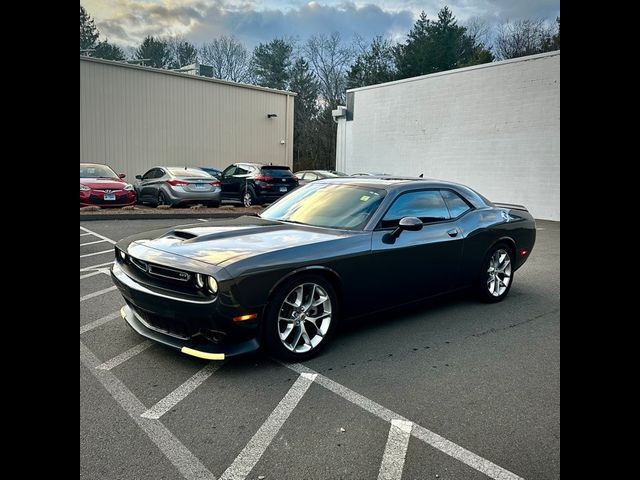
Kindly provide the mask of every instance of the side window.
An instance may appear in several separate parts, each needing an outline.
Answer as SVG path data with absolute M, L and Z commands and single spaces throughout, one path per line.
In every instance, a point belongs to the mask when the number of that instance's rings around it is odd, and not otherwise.
M 315 173 L 309 172 L 308 171 L 305 175 L 305 180 L 313 181 L 318 179 L 318 177 Z
M 441 193 L 449 210 L 450 214 L 452 218 L 456 218 L 471 209 L 470 208 L 469 205 L 456 193 L 450 190 L 441 190 Z
M 155 178 L 160 175 L 157 175 L 158 170 L 157 168 L 153 168 L 143 175 L 143 180 L 149 180 Z
M 235 173 L 236 169 L 236 167 L 235 165 L 231 165 L 224 170 L 222 175 L 225 177 L 231 176 Z
M 438 190 L 427 190 L 405 193 L 398 197 L 387 212 L 381 222 L 381 227 L 384 228 L 397 226 L 400 219 L 407 216 L 411 216 L 419 218 L 424 223 L 435 222 L 450 219 L 449 213 L 441 194 Z
M 166 173 L 163 169 L 159 168 L 155 170 L 157 171 L 156 172 L 153 178 L 159 178 L 163 177 Z
M 248 170 L 239 166 L 236 169 L 235 173 L 232 175 L 245 175 L 249 173 Z

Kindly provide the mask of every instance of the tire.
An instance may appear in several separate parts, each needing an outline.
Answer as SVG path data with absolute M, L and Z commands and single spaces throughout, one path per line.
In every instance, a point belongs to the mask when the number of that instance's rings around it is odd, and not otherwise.
M 493 246 L 485 256 L 476 289 L 481 300 L 488 303 L 494 303 L 502 301 L 510 291 L 514 278 L 513 264 L 514 258 L 514 254 L 511 248 L 502 242 Z
M 248 187 L 245 191 L 242 198 L 243 207 L 248 208 L 254 205 L 259 205 L 260 203 L 258 200 L 252 187 Z
M 339 316 L 339 307 L 336 293 L 330 282 L 321 276 L 313 275 L 301 275 L 284 282 L 278 289 L 269 303 L 265 312 L 264 339 L 268 350 L 274 355 L 286 361 L 304 361 L 316 355 L 326 346 L 336 329 Z M 323 298 L 321 303 L 312 305 Z
M 156 207 L 160 205 L 168 205 L 171 207 L 173 206 L 170 201 L 169 202 L 164 193 L 165 192 L 159 191 L 157 200 Z

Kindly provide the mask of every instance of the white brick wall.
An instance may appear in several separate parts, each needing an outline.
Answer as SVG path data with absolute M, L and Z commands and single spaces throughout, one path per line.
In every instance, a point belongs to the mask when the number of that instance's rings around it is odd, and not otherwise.
M 338 128 L 336 169 L 351 173 L 362 171 L 380 171 L 401 175 L 416 175 L 459 182 L 474 188 L 493 201 L 524 204 L 538 219 L 560 220 L 559 180 L 560 146 L 560 55 L 559 51 L 512 60 L 472 67 L 354 90 L 354 120 L 349 122 L 341 118 Z

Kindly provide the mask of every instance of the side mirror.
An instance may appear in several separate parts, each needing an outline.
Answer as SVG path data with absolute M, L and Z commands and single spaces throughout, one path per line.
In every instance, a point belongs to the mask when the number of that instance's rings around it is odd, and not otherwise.
M 126 174 L 122 173 L 120 173 L 119 172 L 118 177 L 122 179 L 126 177 Z
M 423 227 L 423 223 L 419 218 L 415 217 L 408 216 L 400 219 L 398 227 L 391 233 L 392 238 L 396 238 L 404 231 L 420 231 Z
M 136 175 L 135 178 L 139 180 L 142 180 L 142 175 Z

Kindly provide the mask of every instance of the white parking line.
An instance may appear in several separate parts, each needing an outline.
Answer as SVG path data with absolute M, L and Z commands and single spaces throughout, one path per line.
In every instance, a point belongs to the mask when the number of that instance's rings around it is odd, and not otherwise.
M 104 370 L 110 370 L 130 359 L 136 355 L 142 352 L 151 347 L 153 343 L 150 340 L 146 340 L 126 351 L 107 361 L 96 367 L 97 369 Z
M 101 243 L 103 243 L 107 241 L 108 240 L 100 239 L 102 240 L 92 241 L 93 242 L 80 243 L 80 247 L 85 246 Z
M 115 260 L 112 260 L 112 261 L 100 264 L 90 266 L 86 267 L 80 269 L 80 273 L 87 271 L 96 269 L 100 267 L 102 267 L 113 264 Z
M 103 251 L 90 253 L 88 254 L 80 255 L 80 258 L 84 258 L 97 255 L 109 253 L 114 254 L 114 250 L 112 249 L 111 249 Z
M 413 436 L 495 480 L 523 480 L 522 478 L 507 470 L 489 461 L 429 430 L 419 425 L 414 423 L 412 431 Z M 394 420 L 411 421 L 352 390 L 328 378 L 301 364 L 292 364 L 280 363 L 286 367 L 298 373 L 316 374 L 315 382 L 384 420 L 390 422 Z
M 97 233 L 82 226 L 80 226 L 80 230 L 81 229 L 88 233 L 92 234 L 97 237 L 103 239 L 108 242 L 113 244 L 117 243 L 117 242 L 106 237 Z
M 205 219 L 198 218 L 197 220 L 201 221 L 202 222 L 206 222 L 209 220 Z
M 102 290 L 85 295 L 81 297 L 80 298 L 80 302 L 82 302 L 91 298 L 93 298 L 117 289 L 116 285 Z
M 152 407 L 140 415 L 143 417 L 153 419 L 158 419 L 192 392 L 216 371 L 222 364 L 211 362 L 178 387 L 172 392 L 162 399 Z
M 96 369 L 100 362 L 95 355 L 80 341 L 80 359 L 82 363 L 95 377 L 103 386 L 120 406 L 145 433 L 186 480 L 215 480 L 215 476 L 158 420 L 141 418 L 140 414 L 145 408 L 141 401 L 110 371 Z
M 109 275 L 110 273 L 108 269 L 102 269 L 100 268 L 95 271 L 84 275 L 82 275 L 80 276 L 80 280 L 91 277 L 96 275 L 101 274 Z
M 84 236 L 93 235 L 92 233 L 80 233 L 80 237 Z
M 120 318 L 120 310 L 115 312 L 111 313 L 85 325 L 80 327 L 80 333 L 81 335 L 110 321 L 116 318 Z
M 234 461 L 225 471 L 221 476 L 219 480 L 243 480 L 247 477 L 282 426 L 299 402 L 313 382 L 317 374 L 301 373 L 299 377 L 263 424 Z
M 411 434 L 412 426 L 412 422 L 407 422 L 402 420 L 392 419 L 391 425 L 378 477 L 378 480 L 401 480 L 405 458 Z

